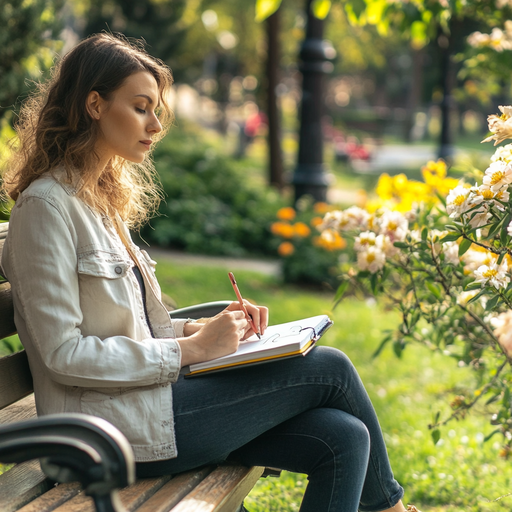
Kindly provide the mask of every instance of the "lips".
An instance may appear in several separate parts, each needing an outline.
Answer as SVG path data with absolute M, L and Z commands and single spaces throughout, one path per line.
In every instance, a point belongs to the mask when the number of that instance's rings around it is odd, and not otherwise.
M 147 149 L 149 150 L 152 143 L 152 140 L 143 140 L 139 141 L 139 142 L 146 146 Z

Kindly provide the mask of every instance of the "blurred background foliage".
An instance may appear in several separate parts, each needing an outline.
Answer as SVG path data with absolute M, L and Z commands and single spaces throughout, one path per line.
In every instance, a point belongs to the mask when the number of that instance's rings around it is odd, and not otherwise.
M 53 62 L 82 38 L 102 30 L 122 32 L 129 37 L 145 39 L 149 52 L 169 64 L 176 80 L 172 100 L 178 124 L 156 152 L 156 163 L 167 196 L 158 216 L 140 235 L 151 243 L 194 252 L 233 255 L 255 254 L 275 255 L 281 240 L 269 233 L 278 209 L 293 202 L 288 180 L 296 164 L 298 120 L 302 92 L 298 55 L 306 30 L 306 1 L 270 0 L 4 0 L 0 7 L 0 164 L 5 158 L 21 100 L 46 76 Z M 318 16 L 325 17 L 325 35 L 338 54 L 325 84 L 325 158 L 333 177 L 331 203 L 350 202 L 359 188 L 370 189 L 380 172 L 415 174 L 420 166 L 413 164 L 384 168 L 376 164 L 384 146 L 406 143 L 437 145 L 442 123 L 441 109 L 447 93 L 442 88 L 444 54 L 449 51 L 449 71 L 453 83 L 450 92 L 452 130 L 459 146 L 474 149 L 486 131 L 485 116 L 510 99 L 509 63 L 512 46 L 470 45 L 467 37 L 476 31 L 504 30 L 506 20 L 511 17 L 511 2 L 504 0 L 388 2 L 384 0 L 316 0 L 312 3 Z M 268 55 L 279 51 L 276 94 L 281 128 L 280 144 L 285 172 L 285 184 L 278 190 L 268 186 L 267 151 Z M 263 18 L 273 12 L 279 18 L 278 33 L 279 48 L 269 47 L 269 22 Z M 286 276 L 303 274 L 298 262 Z M 2 206 L 0 220 L 7 219 L 10 205 Z M 311 266 L 301 264 L 307 274 Z

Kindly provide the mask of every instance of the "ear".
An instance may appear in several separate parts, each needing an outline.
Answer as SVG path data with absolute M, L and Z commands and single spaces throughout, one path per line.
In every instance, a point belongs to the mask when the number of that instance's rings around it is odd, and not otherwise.
M 103 105 L 104 101 L 103 100 L 97 91 L 91 91 L 88 95 L 86 101 L 86 108 L 90 116 L 95 120 L 99 120 L 103 111 Z

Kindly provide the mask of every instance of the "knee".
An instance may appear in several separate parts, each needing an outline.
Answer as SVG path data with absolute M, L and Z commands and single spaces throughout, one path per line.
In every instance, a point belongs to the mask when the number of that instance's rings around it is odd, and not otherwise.
M 358 374 L 357 370 L 348 356 L 340 350 L 331 347 L 319 346 L 314 351 L 319 363 L 326 372 L 332 372 L 339 375 L 347 375 Z

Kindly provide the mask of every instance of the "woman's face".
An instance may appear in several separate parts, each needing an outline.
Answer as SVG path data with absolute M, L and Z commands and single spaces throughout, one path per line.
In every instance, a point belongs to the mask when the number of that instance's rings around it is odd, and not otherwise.
M 149 72 L 138 72 L 128 77 L 120 88 L 115 91 L 108 102 L 99 96 L 97 92 L 93 91 L 89 94 L 87 107 L 93 118 L 97 120 L 102 134 L 96 142 L 96 149 L 100 157 L 100 164 L 103 168 L 113 156 L 117 156 L 130 161 L 139 163 L 143 161 L 146 153 L 150 148 L 153 136 L 161 131 L 162 127 L 155 113 L 159 103 L 159 92 L 156 80 Z

